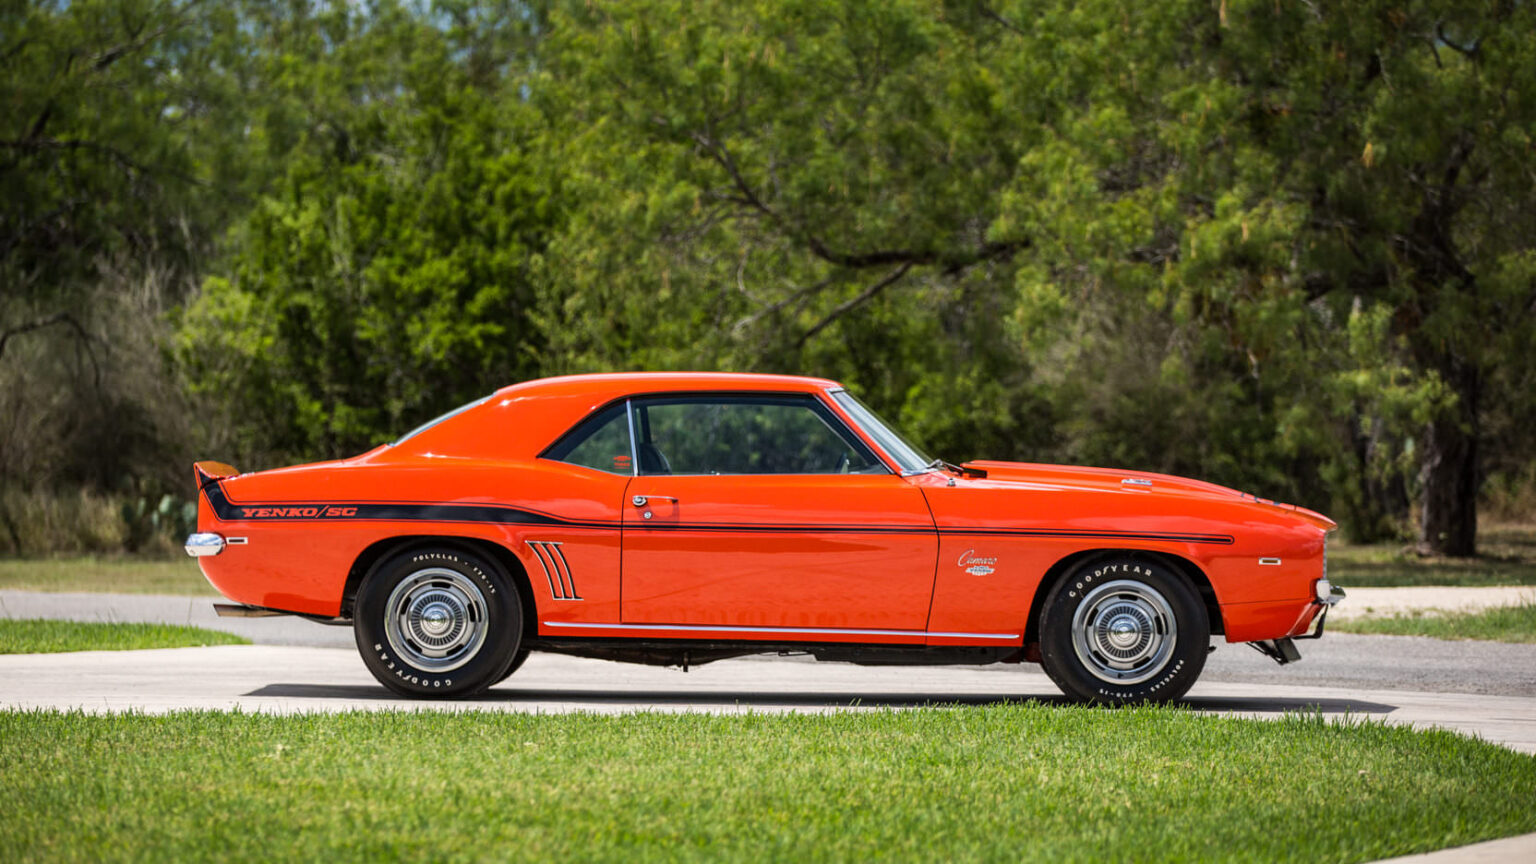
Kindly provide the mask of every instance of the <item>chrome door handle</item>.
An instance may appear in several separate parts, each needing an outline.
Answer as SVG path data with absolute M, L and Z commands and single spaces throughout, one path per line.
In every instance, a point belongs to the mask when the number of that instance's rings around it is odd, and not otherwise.
M 678 503 L 679 499 L 671 496 L 657 495 L 646 496 L 644 495 L 634 495 L 631 500 L 633 505 L 637 507 L 645 507 L 650 499 L 654 499 L 671 502 L 674 504 Z

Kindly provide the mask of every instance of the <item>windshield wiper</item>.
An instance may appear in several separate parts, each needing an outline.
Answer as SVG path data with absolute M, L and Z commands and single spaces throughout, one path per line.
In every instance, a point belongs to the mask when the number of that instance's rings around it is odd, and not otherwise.
M 946 462 L 940 458 L 935 458 L 922 470 L 944 469 L 952 472 L 962 477 L 965 473 L 963 469 L 951 463 Z

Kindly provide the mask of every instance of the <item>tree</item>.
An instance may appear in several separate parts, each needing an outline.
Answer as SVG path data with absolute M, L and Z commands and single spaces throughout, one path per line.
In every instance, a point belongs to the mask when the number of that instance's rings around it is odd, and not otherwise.
M 641 355 L 652 365 L 705 363 L 863 372 L 858 344 L 923 371 L 874 373 L 881 399 L 919 418 L 950 411 L 969 420 L 946 444 L 1002 443 L 1032 424 L 1061 424 L 1015 448 L 1135 462 L 1316 496 L 1324 488 L 1349 511 L 1358 533 L 1374 535 L 1402 512 L 1411 480 L 1419 492 L 1423 548 L 1458 556 L 1473 553 L 1482 417 L 1521 398 L 1516 390 L 1489 391 L 1489 369 L 1530 341 L 1531 112 L 1529 9 L 1512 3 L 1373 5 L 1171 2 L 1129 9 L 1114 3 L 845 4 L 573 4 L 552 15 L 545 76 L 533 89 L 550 117 L 574 117 L 580 129 L 568 150 L 579 214 L 551 247 L 563 270 L 549 287 L 551 347 L 600 366 Z M 987 396 L 1052 392 L 1053 411 L 1027 395 L 985 428 L 986 400 L 950 406 L 967 366 L 1009 385 Z M 944 320 L 956 297 L 987 312 L 961 328 L 883 327 L 918 309 Z M 627 309 L 623 299 L 644 291 L 659 302 Z
M 99 489 L 157 485 L 159 468 L 182 442 L 172 406 L 178 400 L 157 351 L 158 316 L 182 298 L 233 200 L 201 168 L 202 146 L 215 137 L 220 79 L 211 69 L 220 49 L 213 38 L 226 14 L 194 2 L 88 1 L 3 4 L 0 12 L 0 165 L 0 403 L 9 420 L 0 434 L 0 485 L 8 488 L 65 485 Z
M 247 197 L 198 296 L 180 319 L 177 352 L 212 449 L 257 462 L 355 453 L 443 409 L 519 377 L 599 369 L 704 367 L 817 373 L 846 380 L 941 454 L 1098 462 L 1187 473 L 1337 513 L 1356 537 L 1375 540 L 1398 529 L 1417 500 L 1424 549 L 1460 555 L 1474 550 L 1476 489 L 1487 464 L 1516 477 L 1536 451 L 1531 422 L 1533 258 L 1531 15 L 1521 3 L 1348 5 L 1186 0 L 1131 7 L 1107 2 L 667 2 L 289 4 L 251 1 L 209 41 L 237 74 L 207 79 L 200 105 L 242 101 L 241 134 L 212 138 L 237 160 L 198 157 L 199 178 Z
M 1265 364 L 1295 367 L 1297 351 L 1315 354 L 1332 399 L 1361 381 L 1350 357 L 1381 359 L 1408 374 L 1396 416 L 1421 421 L 1411 440 L 1419 463 L 1421 549 L 1448 555 L 1474 554 L 1484 415 L 1524 395 L 1489 390 L 1489 370 L 1532 342 L 1531 226 L 1536 215 L 1531 158 L 1536 82 L 1530 77 L 1533 13 L 1524 3 L 1284 4 L 1159 4 L 1126 11 L 1114 4 L 1082 5 L 1064 19 L 1090 22 L 1086 32 L 1117 41 L 1112 58 L 1063 75 L 1075 95 L 1050 142 L 1029 155 L 1042 168 L 1035 183 L 1017 190 L 1018 219 L 1061 240 L 1043 243 L 1056 273 L 1091 255 L 1108 259 L 1093 272 L 1169 301 L 1173 312 L 1221 335 L 1234 370 L 1249 366 L 1257 383 Z M 1018 35 L 1021 53 L 1045 52 L 1063 36 L 1056 12 L 1023 5 L 987 14 Z M 1348 352 L 1345 343 L 1369 334 L 1377 338 L 1376 350 Z M 1387 328 L 1346 327 L 1351 320 L 1387 321 Z
M 207 280 L 179 323 L 177 354 L 185 377 L 207 407 L 204 446 L 259 463 L 351 455 L 391 439 L 441 411 L 537 370 L 538 338 L 528 320 L 533 297 L 532 274 L 557 213 L 558 175 L 529 155 L 541 130 L 508 71 L 527 23 L 509 7 L 448 6 L 449 25 L 387 2 L 362 12 L 343 4 L 300 16 L 264 19 L 252 30 L 262 59 L 255 74 L 269 85 L 252 118 L 285 170 L 232 233 L 227 270 Z
M 820 373 L 845 379 L 950 455 L 1023 456 L 1053 440 L 1053 428 L 1011 321 L 1013 262 L 1031 245 L 1029 237 L 994 230 L 999 196 L 1037 132 L 1036 118 L 1000 110 L 984 47 L 936 16 L 928 3 L 793 2 L 766 6 L 734 3 L 564 4 L 551 15 L 532 94 L 562 144 L 572 221 L 552 242 L 543 321 L 552 355 L 563 368 L 708 367 Z

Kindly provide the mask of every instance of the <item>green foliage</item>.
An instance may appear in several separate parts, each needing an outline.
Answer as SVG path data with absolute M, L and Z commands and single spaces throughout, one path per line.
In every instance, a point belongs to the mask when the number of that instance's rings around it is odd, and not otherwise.
M 112 623 L 0 618 L 0 655 L 117 650 L 134 650 L 191 647 L 213 645 L 248 644 L 250 640 L 228 633 L 187 626 L 143 623 Z
M 193 194 L 198 181 L 194 149 L 199 123 L 197 82 L 179 75 L 177 68 L 209 62 L 207 36 L 213 19 L 194 4 L 140 0 L 85 0 L 81 2 L 8 2 L 0 7 L 0 100 L 7 106 L 0 118 L 0 236 L 5 243 L 0 272 L 8 286 L 5 312 L 12 313 L 22 300 L 49 306 L 89 291 L 103 259 L 155 250 L 158 264 L 185 267 L 196 246 L 188 242 L 188 224 L 214 201 Z
M 622 861 L 1067 860 L 1161 860 L 1367 861 L 1522 833 L 1535 829 L 1536 758 L 1445 731 L 1297 714 L 1274 721 L 1209 716 L 1178 709 L 1101 710 L 1001 703 L 991 706 L 764 715 L 437 712 L 427 711 L 289 715 L 192 712 L 163 715 L 0 712 L 0 763 L 27 768 L 0 773 L 0 790 L 9 806 L 0 837 L 13 860 L 220 860 L 273 856 L 292 861 L 395 858 Z
M 191 500 L 171 493 L 153 497 L 130 489 L 120 492 L 100 493 L 82 489 L 67 493 L 44 490 L 23 491 L 15 488 L 0 493 L 0 555 L 24 557 L 62 555 L 129 553 L 154 556 L 180 550 L 184 537 L 196 530 L 196 506 Z
M 129 552 L 140 550 L 154 541 L 165 537 L 182 538 L 197 530 L 197 507 L 196 502 L 165 493 L 153 506 L 150 500 L 142 497 L 122 502 L 120 509 L 121 519 L 128 528 L 129 536 L 124 545 Z
M 279 88 L 265 119 L 275 138 L 289 131 L 289 110 L 322 120 L 286 145 L 284 176 L 258 203 L 232 239 L 237 252 L 228 275 L 210 279 L 181 319 L 178 352 L 192 390 L 229 411 L 236 452 L 285 459 L 346 456 L 378 444 L 441 410 L 534 372 L 539 339 L 527 322 L 532 295 L 530 277 L 555 214 L 552 186 L 525 150 L 538 131 L 532 117 L 505 98 L 506 78 L 479 82 L 454 37 L 401 7 L 384 4 L 364 11 L 341 6 L 327 12 L 325 40 L 270 37 L 277 43 L 265 71 Z
M 1424 549 L 1470 553 L 1479 485 L 1491 476 L 1500 502 L 1521 501 L 1535 454 L 1536 184 L 1529 159 L 1536 131 L 1536 8 L 1494 0 L 1287 4 L 1255 0 L 953 2 L 840 0 L 582 2 L 245 0 L 232 4 L 90 0 L 0 7 L 0 64 L 9 111 L 0 125 L 0 279 L 18 288 L 0 298 L 0 410 L 0 483 L 109 489 L 155 500 L 185 480 L 179 465 L 194 452 L 254 467 L 355 454 L 499 385 L 542 375 L 617 369 L 725 369 L 808 373 L 841 379 L 937 455 L 1099 463 L 1190 474 L 1334 513 L 1360 541 L 1400 536 L 1417 510 Z
M 71 554 L 109 552 L 123 549 L 129 537 L 129 529 L 121 517 L 125 503 L 117 499 L 83 490 L 67 495 L 6 489 L 0 492 L 0 553 L 15 556 L 34 556 L 58 553 Z
M 988 229 L 997 216 L 996 189 L 1009 180 L 1033 130 L 1029 119 L 1001 111 L 992 101 L 997 85 L 974 44 L 921 3 L 656 4 L 564 5 L 551 14 L 551 35 L 541 50 L 549 66 L 531 87 L 551 123 L 578 131 L 562 143 L 572 221 L 550 244 L 551 275 L 541 304 L 552 369 L 719 368 L 823 374 L 844 380 L 912 427 L 927 444 L 952 455 L 1018 456 L 1054 437 L 1027 359 L 1010 330 L 1009 272 L 1023 241 Z
M 228 15 L 193 3 L 134 0 L 0 4 L 0 183 L 0 414 L 11 419 L 0 433 L 0 486 L 108 490 L 130 472 L 136 486 L 155 486 L 162 480 L 154 466 L 174 453 L 176 393 L 154 343 L 165 328 L 156 318 L 194 283 L 211 234 L 203 228 L 228 216 L 233 201 L 209 187 L 201 162 L 212 128 L 226 129 L 231 116 L 220 113 L 213 97 L 221 59 L 213 34 Z
M 1026 271 L 1025 299 L 1055 310 L 1063 293 L 1126 292 L 1132 300 L 1102 300 L 1084 309 L 1087 331 L 1127 350 L 1107 371 L 1159 368 L 1160 390 L 1150 371 L 1092 393 L 1103 376 L 1079 375 L 1096 410 L 1142 418 L 1165 411 L 1186 437 L 1152 434 L 1198 473 L 1313 501 L 1333 499 L 1357 534 L 1377 537 L 1405 512 L 1410 443 L 1461 477 L 1475 469 L 1476 453 L 1426 453 L 1448 436 L 1419 436 L 1436 422 L 1477 437 L 1483 402 L 1512 407 L 1526 401 L 1517 389 L 1494 391 L 1483 380 L 1506 345 L 1531 342 L 1532 285 L 1487 278 L 1525 255 L 1533 213 L 1528 158 L 1536 96 L 1520 66 L 1532 52 L 1530 9 L 1504 4 L 1318 5 L 1169 3 L 1124 10 L 1118 4 L 1077 4 L 1069 20 L 1093 24 L 1063 48 L 1063 27 L 1036 4 L 1001 11 L 1023 56 L 1071 54 L 1054 72 L 1060 86 L 1019 93 L 1031 109 L 1045 102 L 1055 116 L 1045 141 L 1031 151 L 1003 218 L 1035 238 L 1044 268 Z M 1086 419 L 1117 447 L 1138 445 L 1118 424 L 1091 413 Z M 1097 451 L 1092 432 L 1070 436 Z M 1136 338 L 1109 340 L 1131 326 Z M 1041 292 L 1042 275 L 1058 288 Z
M 1485 524 L 1480 529 L 1480 556 L 1475 559 L 1423 556 L 1400 542 L 1365 544 L 1330 542 L 1328 566 L 1330 580 L 1347 588 L 1422 586 L 1536 586 L 1536 526 Z

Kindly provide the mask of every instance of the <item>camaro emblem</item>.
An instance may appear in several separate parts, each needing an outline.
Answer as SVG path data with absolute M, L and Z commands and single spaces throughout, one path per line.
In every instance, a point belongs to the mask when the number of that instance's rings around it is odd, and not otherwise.
M 959 558 L 957 564 L 966 572 L 972 575 L 988 575 L 995 571 L 994 565 L 998 562 L 996 557 L 981 557 L 976 555 L 974 549 L 967 549 Z

